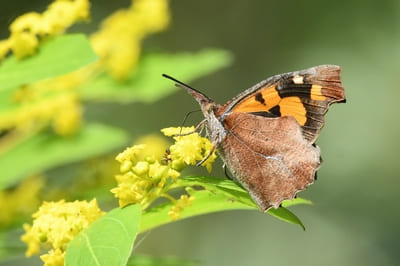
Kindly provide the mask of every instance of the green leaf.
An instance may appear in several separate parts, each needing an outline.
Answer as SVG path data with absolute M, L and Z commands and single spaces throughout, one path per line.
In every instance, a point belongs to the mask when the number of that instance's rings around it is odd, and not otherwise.
M 305 231 L 305 227 L 304 225 L 298 217 L 290 211 L 284 207 L 280 207 L 277 209 L 272 208 L 267 211 L 267 213 L 283 221 L 290 223 L 300 225 Z
M 138 233 L 141 213 L 141 209 L 140 205 L 131 205 L 122 209 L 117 208 L 109 212 L 97 220 L 90 226 L 75 237 L 68 245 L 65 260 L 65 265 L 81 266 L 89 266 L 94 265 L 98 266 L 102 265 L 106 266 L 113 265 L 113 266 L 126 265 L 132 250 L 134 241 Z
M 201 190 L 197 191 L 192 191 L 190 194 L 196 198 L 192 203 L 192 205 L 185 208 L 183 210 L 181 213 L 181 218 L 187 218 L 199 215 L 215 212 L 228 210 L 251 209 L 255 209 L 241 202 L 229 197 L 224 193 L 218 193 L 212 192 L 208 190 Z M 170 223 L 171 221 L 170 216 L 169 218 L 168 213 L 173 205 L 171 202 L 167 202 L 154 207 L 144 212 L 142 218 L 142 222 L 140 226 L 140 232 L 146 231 L 164 224 Z
M 188 193 L 195 198 L 191 206 L 185 207 L 181 213 L 181 218 L 185 218 L 214 212 L 230 210 L 259 210 L 258 206 L 253 201 L 247 191 L 234 181 L 220 178 L 210 177 L 197 177 L 191 176 L 179 178 L 175 183 L 174 188 L 185 187 L 202 187 L 206 189 L 202 190 L 187 189 Z M 142 216 L 142 222 L 140 226 L 140 233 L 164 224 L 171 222 L 168 213 L 173 205 L 173 202 L 166 202 L 145 211 Z M 297 216 L 296 216 L 284 207 L 276 209 L 270 209 L 267 213 L 279 219 L 290 223 L 300 225 L 304 230 L 304 226 Z M 304 204 L 310 202 L 300 198 L 296 198 L 295 200 L 285 201 L 286 205 Z
M 1 171 L 0 186 L 1 190 L 17 182 L 27 175 L 43 171 L 53 167 L 71 162 L 80 160 L 107 152 L 115 148 L 123 145 L 127 140 L 127 136 L 122 130 L 104 125 L 98 124 L 88 124 L 79 131 L 76 135 L 69 137 L 61 137 L 49 132 L 42 132 L 33 136 L 0 156 L 0 167 Z
M 156 258 L 145 256 L 134 256 L 129 259 L 127 266 L 181 266 L 183 265 L 188 266 L 192 266 L 199 265 L 199 263 L 195 261 L 190 260 L 186 260 L 178 258 L 171 257 L 163 258 Z
M 286 200 L 282 202 L 282 206 L 286 208 L 289 207 L 296 205 L 302 204 L 311 205 L 313 204 L 312 201 L 302 198 L 298 197 L 296 199 L 292 200 Z
M 0 90 L 9 88 L 13 88 L 36 81 L 57 76 L 71 72 L 95 61 L 96 61 L 97 57 L 91 47 L 88 39 L 82 34 L 73 34 L 69 35 L 62 35 L 48 41 L 41 45 L 36 55 L 20 60 L 13 56 L 11 56 L 2 62 L 0 66 Z
M 92 82 L 86 85 L 81 91 L 83 98 L 87 100 L 94 100 L 107 101 L 111 100 L 123 102 L 139 101 L 150 102 L 156 101 L 168 95 L 177 90 L 173 83 L 162 77 L 162 73 L 165 73 L 187 82 L 199 77 L 204 76 L 229 65 L 232 60 L 231 54 L 226 51 L 213 49 L 195 53 L 163 54 L 148 54 L 143 56 L 135 72 L 127 82 L 117 82 L 105 73 Z

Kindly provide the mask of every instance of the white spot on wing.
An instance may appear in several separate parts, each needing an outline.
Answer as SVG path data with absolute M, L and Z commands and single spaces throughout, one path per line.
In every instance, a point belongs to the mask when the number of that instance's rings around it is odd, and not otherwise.
M 303 81 L 304 77 L 299 75 L 297 75 L 292 78 L 292 79 L 295 84 L 302 84 L 305 82 Z

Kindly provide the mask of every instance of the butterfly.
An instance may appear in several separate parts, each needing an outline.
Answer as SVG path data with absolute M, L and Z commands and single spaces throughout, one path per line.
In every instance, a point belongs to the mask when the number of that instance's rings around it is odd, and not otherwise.
M 340 76 L 341 70 L 339 66 L 331 65 L 321 65 L 298 71 L 285 73 L 273 76 L 262 81 L 239 94 L 222 106 L 201 92 L 165 74 L 163 76 L 176 82 L 176 85 L 187 90 L 199 104 L 205 118 L 200 124 L 205 124 L 207 135 L 227 167 L 241 185 L 246 189 L 262 211 L 267 211 L 270 207 L 278 208 L 283 200 L 295 198 L 296 194 L 305 189 L 314 182 L 317 171 L 321 163 L 320 148 L 314 144 L 324 123 L 324 116 L 331 104 L 337 102 L 345 102 L 345 95 Z

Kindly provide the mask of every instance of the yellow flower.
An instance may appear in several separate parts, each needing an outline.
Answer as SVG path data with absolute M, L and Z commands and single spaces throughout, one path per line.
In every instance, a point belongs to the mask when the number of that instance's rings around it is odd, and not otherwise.
M 59 105 L 57 109 L 59 109 L 53 119 L 52 123 L 54 130 L 58 135 L 65 136 L 73 135 L 75 133 L 80 129 L 83 110 L 78 100 L 75 95 L 74 94 L 65 95 L 65 97 L 61 97 L 59 101 Z
M 67 245 L 78 233 L 104 214 L 99 208 L 95 199 L 89 202 L 85 201 L 66 202 L 62 200 L 58 202 L 44 202 L 37 212 L 32 215 L 34 220 L 32 225 L 24 224 L 25 233 L 20 239 L 27 244 L 28 248 L 26 252 L 26 256 L 30 256 L 39 253 L 41 245 L 44 244 L 52 248 L 47 256 L 41 256 L 41 259 L 48 265 L 60 265 L 58 264 L 52 264 L 63 260 L 64 253 Z
M 47 33 L 47 31 L 43 32 L 41 28 L 42 21 L 41 14 L 40 14 L 36 12 L 29 12 L 27 13 L 22 15 L 18 17 L 11 23 L 10 28 L 9 26 L 11 32 L 16 33 L 28 32 L 33 33 Z
M 11 36 L 10 40 L 11 42 L 11 47 L 14 54 L 18 59 L 21 59 L 27 56 L 31 55 L 35 53 L 39 42 L 37 38 L 34 34 L 27 32 L 20 32 L 22 33 L 16 34 Z
M 134 0 L 129 8 L 120 10 L 114 13 L 104 20 L 99 31 L 91 36 L 92 46 L 101 59 L 107 72 L 113 77 L 118 80 L 122 80 L 127 79 L 137 65 L 141 51 L 141 41 L 149 34 L 154 33 L 165 29 L 169 23 L 169 12 L 167 0 Z
M 178 171 L 182 166 L 184 162 L 187 165 L 195 165 L 197 161 L 201 160 L 207 156 L 209 156 L 207 160 L 203 164 L 210 173 L 212 168 L 212 164 L 216 158 L 215 152 L 209 155 L 212 149 L 212 145 L 208 139 L 200 136 L 197 132 L 194 132 L 194 127 L 183 128 L 177 127 L 171 127 L 160 130 L 167 136 L 174 136 L 175 144 L 170 147 L 170 153 L 169 158 L 172 159 L 174 165 Z
M 189 127 L 175 127 L 163 128 L 161 131 L 165 136 L 172 137 L 176 135 L 184 135 L 188 134 L 195 133 L 195 127 L 193 126 Z
M 44 179 L 40 176 L 34 176 L 24 180 L 17 187 L 12 189 L 6 190 L 0 192 L 0 226 L 7 226 L 11 224 L 16 219 L 22 216 L 27 216 L 31 214 L 35 210 L 36 210 L 40 203 L 39 195 L 44 185 Z
M 39 87 L 33 85 L 17 91 L 17 92 L 14 96 L 16 100 L 20 101 L 19 107 L 0 114 L 0 129 L 32 127 L 40 128 L 49 123 L 51 123 L 55 132 L 59 135 L 64 136 L 68 136 L 77 132 L 81 125 L 82 108 L 75 92 L 69 92 L 51 93 L 45 96 L 49 92 L 41 92 Z M 37 91 L 33 90 L 37 88 Z
M 41 40 L 61 33 L 76 22 L 89 19 L 90 0 L 58 0 L 49 5 L 46 11 L 42 14 L 34 12 L 30 12 L 20 16 L 12 22 L 9 28 L 11 33 L 9 46 L 6 50 L 4 45 L 0 51 L 0 59 L 4 57 L 5 53 L 10 49 L 14 52 L 15 56 L 20 59 L 35 53 Z
M 126 148 L 124 151 L 117 155 L 116 160 L 121 163 L 122 163 L 126 161 L 130 161 L 133 163 L 135 163 L 137 154 L 142 151 L 145 147 L 145 145 L 134 145 L 134 146 Z
M 5 57 L 10 50 L 11 48 L 11 44 L 10 40 L 7 39 L 5 40 L 0 41 L 0 61 Z
M 121 153 L 117 155 L 116 159 L 120 164 L 120 172 L 122 173 L 115 176 L 118 184 L 117 187 L 111 190 L 115 197 L 119 199 L 119 204 L 121 208 L 129 204 L 140 203 L 143 209 L 147 208 L 154 200 L 160 196 L 168 179 L 176 179 L 180 173 L 172 169 L 169 165 L 164 165 L 148 156 L 143 160 L 138 160 L 138 157 L 144 157 L 138 153 L 146 149 L 146 145 L 135 145 L 126 149 Z
M 51 250 L 46 254 L 40 256 L 40 259 L 44 262 L 44 266 L 60 266 L 64 265 L 65 251 L 63 251 L 59 248 L 53 250 Z

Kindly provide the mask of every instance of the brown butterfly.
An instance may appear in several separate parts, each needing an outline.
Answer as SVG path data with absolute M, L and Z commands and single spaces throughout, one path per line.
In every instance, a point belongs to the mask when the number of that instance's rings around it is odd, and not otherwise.
M 199 91 L 167 75 L 162 75 L 178 83 L 176 85 L 186 89 L 198 102 L 205 117 L 201 123 L 206 123 L 207 134 L 225 164 L 237 179 L 250 194 L 261 210 L 265 212 L 271 207 L 278 208 L 283 200 L 292 199 L 301 191 L 314 182 L 315 176 L 321 162 L 320 151 L 319 147 L 314 144 L 324 123 L 324 116 L 330 104 L 337 102 L 345 102 L 344 89 L 341 82 L 340 74 L 341 70 L 339 66 L 331 65 L 322 65 L 303 70 L 276 75 L 264 80 L 241 93 L 228 102 L 221 106 Z

